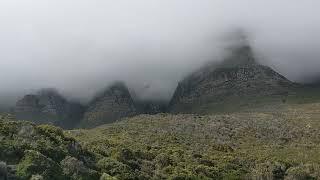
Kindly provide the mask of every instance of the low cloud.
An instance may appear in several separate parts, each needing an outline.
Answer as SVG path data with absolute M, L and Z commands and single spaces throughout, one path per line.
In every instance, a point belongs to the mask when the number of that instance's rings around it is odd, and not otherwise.
M 258 58 L 262 63 L 271 66 L 291 80 L 303 82 L 311 81 L 320 77 L 320 50 L 320 29 L 319 12 L 320 2 L 313 0 L 300 1 L 296 0 L 271 1 L 245 0 L 241 1 L 199 0 L 138 0 L 134 1 L 128 0 L 111 1 L 93 0 L 51 0 L 2 0 L 0 4 L 0 68 L 1 83 L 0 96 L 2 102 L 11 103 L 24 94 L 33 92 L 41 88 L 52 87 L 56 88 L 69 98 L 76 99 L 86 102 L 98 91 L 114 81 L 119 80 L 125 81 L 135 92 L 140 98 L 154 98 L 169 99 L 178 83 L 184 76 L 208 62 L 221 60 L 224 54 L 223 48 L 225 44 L 222 37 L 232 30 L 240 28 L 246 32 L 250 43 L 255 51 Z

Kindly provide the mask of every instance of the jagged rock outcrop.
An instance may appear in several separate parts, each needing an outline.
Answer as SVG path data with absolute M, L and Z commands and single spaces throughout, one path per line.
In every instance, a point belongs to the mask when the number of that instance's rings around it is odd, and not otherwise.
M 107 88 L 107 90 L 102 93 L 94 98 L 92 102 L 90 103 L 82 121 L 81 124 L 82 127 L 93 127 L 104 124 L 114 122 L 124 117 L 132 116 L 138 114 L 133 100 L 128 89 L 124 83 L 120 82 L 117 82 Z
M 230 48 L 230 55 L 221 64 L 217 65 L 208 66 L 194 73 L 180 82 L 174 94 L 169 107 L 171 112 L 204 113 L 218 109 L 224 110 L 228 111 L 229 105 L 234 109 L 241 106 L 246 106 L 252 104 L 260 99 L 267 98 L 274 98 L 280 102 L 287 96 L 290 89 L 294 84 L 284 77 L 269 67 L 261 65 L 256 61 L 250 47 L 246 45 Z
M 28 120 L 36 123 L 43 124 L 52 124 L 60 126 L 66 128 L 71 128 L 78 124 L 82 117 L 84 111 L 84 107 L 78 103 L 69 102 L 54 89 L 44 89 L 33 95 L 27 95 L 17 102 L 14 109 L 14 113 L 18 119 Z

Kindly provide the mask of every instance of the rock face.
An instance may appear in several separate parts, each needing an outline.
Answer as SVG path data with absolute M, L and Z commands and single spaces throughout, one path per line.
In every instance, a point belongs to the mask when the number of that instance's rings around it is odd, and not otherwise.
M 89 105 L 87 110 L 84 115 L 83 121 L 81 123 L 81 127 L 92 127 L 108 123 L 112 123 L 121 118 L 136 115 L 137 113 L 134 102 L 127 87 L 126 87 L 124 83 L 119 82 L 115 83 L 102 93 L 95 98 L 93 100 Z
M 83 112 L 84 110 L 83 106 L 77 103 L 69 102 L 63 97 L 55 90 L 51 89 L 44 89 L 40 91 L 35 95 L 27 95 L 17 102 L 15 107 L 14 112 L 17 118 L 18 119 L 29 120 L 38 123 L 52 124 L 60 126 L 66 128 L 71 128 L 75 126 L 79 121 L 82 117 Z
M 261 98 L 273 98 L 281 100 L 284 97 L 288 95 L 288 91 L 294 84 L 281 75 L 276 72 L 269 67 L 261 65 L 256 62 L 251 49 L 249 46 L 241 46 L 230 49 L 230 56 L 225 59 L 220 65 L 208 66 L 194 73 L 180 82 L 174 94 L 169 106 L 171 112 L 183 112 L 194 113 L 203 112 L 213 108 L 226 109 L 229 107 L 226 107 L 228 103 L 235 107 L 249 104 Z
M 151 100 L 135 100 L 135 106 L 139 114 L 154 114 L 163 113 L 167 112 L 167 102 L 163 101 Z

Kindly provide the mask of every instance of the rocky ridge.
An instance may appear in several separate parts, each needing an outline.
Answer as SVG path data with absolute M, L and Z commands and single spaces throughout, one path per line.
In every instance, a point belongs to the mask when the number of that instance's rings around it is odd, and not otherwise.
M 247 98 L 252 99 L 273 97 L 277 97 L 280 101 L 287 96 L 291 88 L 296 85 L 269 67 L 261 65 L 256 61 L 250 46 L 239 46 L 241 47 L 232 48 L 231 51 L 230 56 L 225 59 L 221 64 L 202 69 L 194 73 L 180 82 L 176 90 L 170 103 L 170 107 L 169 108 L 171 112 L 198 112 L 195 107 L 198 106 L 198 107 L 209 104 L 213 104 L 215 106 L 223 106 L 225 102 L 229 101 L 233 103 L 232 101 L 237 101 L 239 103 Z
M 31 95 L 26 95 L 16 103 L 16 105 L 13 111 L 17 118 L 18 119 L 29 120 L 41 124 L 52 124 L 60 126 L 66 128 L 72 128 L 80 120 L 84 110 L 83 106 L 78 103 L 68 101 L 55 90 L 53 89 L 43 89 L 34 95 L 30 94 Z
M 99 95 L 94 98 L 89 104 L 87 110 L 84 115 L 81 125 L 83 127 L 92 127 L 104 124 L 113 122 L 121 118 L 133 116 L 137 114 L 137 111 L 133 100 L 128 89 L 124 83 L 120 82 L 116 82 Z

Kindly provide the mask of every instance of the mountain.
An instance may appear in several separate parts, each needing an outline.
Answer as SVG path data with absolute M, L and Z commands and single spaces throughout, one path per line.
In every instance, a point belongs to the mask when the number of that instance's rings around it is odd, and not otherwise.
M 284 102 L 292 88 L 298 86 L 294 83 L 293 83 L 269 67 L 261 65 L 256 61 L 251 48 L 247 45 L 242 45 L 240 46 L 229 48 L 229 56 L 221 63 L 207 66 L 195 72 L 180 82 L 174 94 L 169 107 L 170 111 L 177 113 L 179 112 L 190 113 L 194 112 L 199 113 L 206 113 L 209 111 L 234 111 L 241 108 L 251 106 L 256 106 L 258 101 L 263 101 L 262 105 L 268 104 L 269 101 L 274 102 Z
M 97 96 L 90 102 L 82 120 L 81 125 L 83 127 L 92 127 L 107 123 L 112 123 L 121 118 L 136 115 L 137 111 L 133 100 L 128 89 L 124 83 L 120 82 L 116 82 L 107 88 L 104 92 Z
M 154 100 L 134 100 L 135 106 L 137 110 L 138 114 L 154 114 L 163 113 L 167 112 L 167 106 L 168 106 L 166 101 Z
M 145 100 L 134 100 L 125 84 L 121 82 L 116 82 L 110 86 L 103 92 L 99 94 L 85 107 L 78 103 L 68 101 L 55 90 L 53 89 L 44 89 L 35 94 L 26 95 L 16 103 L 16 105 L 13 109 L 13 113 L 16 115 L 17 119 L 29 120 L 38 124 L 52 124 L 69 129 L 80 125 L 82 127 L 93 127 L 107 123 L 111 123 L 122 118 L 140 114 L 154 114 L 166 112 L 167 104 L 161 101 Z
M 16 115 L 17 119 L 29 120 L 39 124 L 52 124 L 60 126 L 64 128 L 71 128 L 75 126 L 79 121 L 82 117 L 83 111 L 84 111 L 84 107 L 78 103 L 73 102 L 69 102 L 61 95 L 57 91 L 53 89 L 41 89 L 38 93 L 34 95 L 30 94 L 31 95 L 26 95 L 16 103 L 16 105 L 13 110 L 15 115 Z

